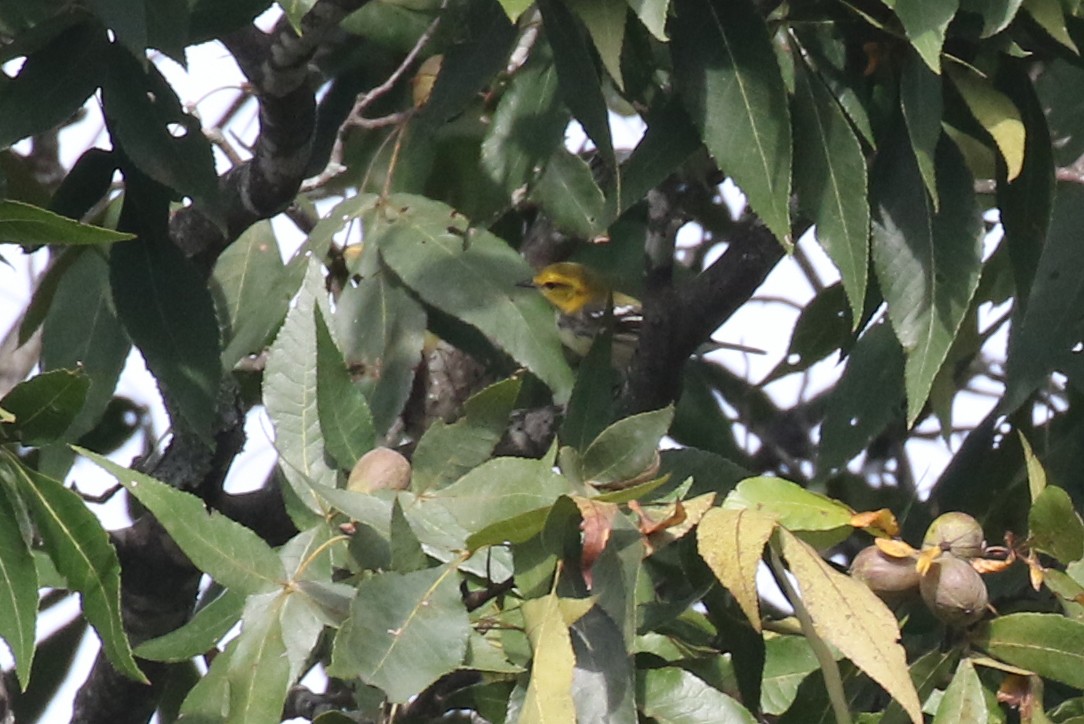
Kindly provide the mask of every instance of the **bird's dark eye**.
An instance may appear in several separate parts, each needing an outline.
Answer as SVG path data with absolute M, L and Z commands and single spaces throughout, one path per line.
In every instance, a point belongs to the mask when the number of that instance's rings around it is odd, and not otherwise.
M 543 289 L 551 290 L 557 288 L 558 284 L 554 282 L 547 282 L 541 285 Z

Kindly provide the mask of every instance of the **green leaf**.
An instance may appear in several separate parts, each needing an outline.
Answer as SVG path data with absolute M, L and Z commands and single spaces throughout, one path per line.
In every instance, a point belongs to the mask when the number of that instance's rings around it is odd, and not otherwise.
M 103 245 L 134 238 L 132 234 L 81 223 L 38 207 L 18 201 L 4 200 L 0 202 L 0 242 L 15 243 L 31 246 L 48 244 L 71 245 Z
M 0 638 L 8 645 L 15 662 L 15 669 L 21 690 L 25 691 L 28 685 L 35 648 L 35 631 L 38 603 L 38 578 L 33 557 L 27 542 L 23 537 L 16 512 L 9 497 L 15 493 L 6 486 L 0 483 Z
M 58 482 L 25 467 L 8 452 L 3 459 L 10 473 L 14 476 L 42 537 L 45 548 L 53 563 L 71 588 L 81 593 L 83 614 L 98 634 L 107 657 L 116 669 L 136 682 L 149 683 L 134 660 L 122 623 L 120 601 L 120 566 L 116 553 L 96 516 L 89 510 L 81 497 Z
M 82 22 L 62 31 L 46 44 L 28 55 L 26 61 L 15 78 L 5 83 L 0 91 L 0 147 L 5 148 L 25 137 L 48 131 L 65 122 L 97 89 L 104 67 L 103 61 L 108 49 L 107 39 L 102 27 L 95 22 Z
M 902 417 L 902 407 L 905 393 L 903 384 L 905 360 L 898 341 L 887 323 L 881 321 L 870 327 L 856 344 L 839 381 L 828 397 L 818 450 L 817 467 L 819 476 L 827 476 L 840 469 L 863 450 L 872 439 L 883 431 L 892 421 Z
M 874 268 L 888 307 L 888 316 L 906 354 L 905 382 L 908 404 L 908 425 L 913 424 L 927 400 L 933 381 L 944 360 L 977 288 L 981 265 L 982 221 L 974 195 L 972 179 L 955 146 L 945 139 L 938 147 L 936 162 L 940 211 L 935 212 L 922 188 L 919 170 L 907 145 L 900 138 L 882 143 L 872 175 L 872 196 L 875 201 L 873 236 Z
M 409 396 L 425 338 L 426 314 L 420 303 L 390 274 L 378 267 L 370 273 L 364 273 L 356 285 L 347 285 L 336 304 L 333 327 L 354 381 L 366 396 L 373 417 L 374 433 L 384 435 L 396 421 Z
M 164 635 L 144 642 L 135 648 L 135 654 L 141 658 L 157 661 L 176 662 L 185 661 L 208 651 L 218 643 L 240 619 L 247 595 L 239 590 L 226 590 L 205 607 L 198 609 L 191 619 L 180 627 Z
M 558 89 L 557 71 L 545 52 L 540 52 L 537 45 L 527 64 L 516 73 L 493 113 L 481 151 L 481 163 L 488 176 L 511 196 L 526 186 L 532 186 L 544 161 L 559 147 L 567 121 L 567 113 L 557 97 Z M 531 131 L 525 134 L 522 130 L 525 123 L 529 123 Z
M 198 119 L 184 110 L 174 90 L 153 64 L 141 65 L 140 61 L 127 52 L 117 48 L 108 53 L 109 71 L 103 84 L 102 101 L 109 131 L 114 144 L 147 176 L 177 192 L 200 202 L 206 212 L 215 213 L 221 204 L 212 151 Z
M 1014 181 L 1022 171 L 1026 141 L 1026 133 L 1020 112 L 1009 98 L 994 88 L 990 80 L 979 76 L 969 70 L 959 69 L 954 66 L 948 69 L 948 73 L 975 119 L 992 138 L 1005 163 L 1008 183 Z
M 1032 548 L 1048 554 L 1062 563 L 1070 563 L 1084 557 L 1084 523 L 1074 507 L 1072 499 L 1064 489 L 1053 485 L 1047 485 L 1033 502 L 1028 515 L 1029 534 Z
M 89 5 L 102 23 L 112 31 L 118 41 L 137 57 L 143 60 L 147 46 L 146 4 L 142 1 L 132 2 L 128 0 L 90 0 Z
M 496 74 L 504 69 L 517 31 L 497 3 L 490 0 L 486 2 L 474 2 L 463 5 L 450 5 L 445 12 L 450 14 L 459 32 L 450 48 L 445 50 L 440 72 L 437 77 L 428 100 L 419 112 L 418 123 L 439 125 L 463 111 Z M 454 15 L 458 11 L 462 12 L 461 18 Z
M 764 713 L 776 716 L 782 715 L 793 704 L 800 684 L 808 675 L 819 668 L 819 664 L 807 639 L 801 636 L 773 636 L 765 640 L 765 658 L 760 706 Z
M 439 419 L 429 427 L 418 442 L 412 461 L 413 465 L 412 489 L 418 493 L 442 487 L 457 480 L 469 471 L 488 460 L 508 425 L 509 418 L 520 392 L 521 379 L 516 377 L 492 385 L 474 395 L 464 404 L 461 417 L 450 425 Z
M 959 4 L 958 0 L 883 0 L 886 5 L 893 9 L 903 25 L 908 38 L 923 60 L 934 73 L 941 74 L 940 54 L 948 25 L 957 12 Z
M 733 510 L 753 509 L 765 516 L 771 516 L 782 526 L 793 531 L 833 531 L 849 525 L 854 512 L 847 506 L 823 495 L 806 490 L 789 481 L 772 477 L 753 477 L 742 481 L 724 500 L 722 508 Z
M 798 581 L 802 602 L 808 611 L 815 631 L 823 639 L 834 646 L 901 704 L 914 723 L 919 724 L 923 721 L 920 702 L 908 672 L 905 651 L 899 643 L 900 634 L 895 616 L 865 584 L 837 571 L 821 558 L 814 549 L 784 528 L 780 530 L 783 550 L 790 571 Z
M 1047 478 L 1046 473 L 1041 463 L 1035 455 L 1031 446 L 1022 431 L 1017 430 L 1018 436 L 1020 440 L 1023 452 L 1028 478 L 1030 497 L 1033 504 L 1047 486 Z
M 460 597 L 454 566 L 445 566 L 406 574 L 384 573 L 362 581 L 358 586 L 350 617 L 336 636 L 329 675 L 349 678 L 359 677 L 368 684 L 381 688 L 392 702 L 404 703 L 442 676 L 458 667 L 463 660 L 471 627 Z
M 646 194 L 682 165 L 701 146 L 696 129 L 682 105 L 676 99 L 670 99 L 649 110 L 645 121 L 647 127 L 644 134 L 622 167 L 620 196 L 617 208 L 613 214 L 615 218 L 636 203 L 645 198 Z
M 316 337 L 314 310 L 318 303 L 318 295 L 325 294 L 324 280 L 319 263 L 310 258 L 300 294 L 271 347 L 264 375 L 263 400 L 276 431 L 275 445 L 280 457 L 283 474 L 293 490 L 309 509 L 318 512 L 322 509 L 311 487 L 314 483 L 335 487 L 336 473 L 327 462 L 318 412 L 317 392 Z
M 426 568 L 429 562 L 420 542 L 414 533 L 404 514 L 400 502 L 397 498 L 393 503 L 390 532 L 391 569 L 403 573 L 408 573 Z
M 121 466 L 99 455 L 77 447 L 78 452 L 115 477 L 125 489 L 151 511 L 177 544 L 198 568 L 226 587 L 250 594 L 272 591 L 283 586 L 286 576 L 282 564 L 268 545 L 251 530 L 215 511 L 208 511 L 203 501 L 191 494 L 176 489 L 149 476 Z
M 581 464 L 582 478 L 596 484 L 603 484 L 631 480 L 645 472 L 657 458 L 657 446 L 669 427 L 673 418 L 674 410 L 672 406 L 635 415 L 619 420 L 602 431 L 583 453 Z
M 519 458 L 495 458 L 475 468 L 451 485 L 434 492 L 430 499 L 441 503 L 454 517 L 465 530 L 473 532 L 503 520 L 539 509 L 551 507 L 560 496 L 573 493 L 572 485 L 566 478 L 554 472 L 546 462 Z
M 576 237 L 590 239 L 605 230 L 605 199 L 585 161 L 564 149 L 558 149 L 549 160 L 545 170 L 531 194 L 532 199 L 541 205 L 547 215 L 560 230 Z
M 1041 676 L 1079 689 L 1084 687 L 1084 622 L 1067 618 L 1060 614 L 1018 613 L 997 617 L 982 626 L 973 639 L 977 645 L 1001 661 L 1030 670 Z
M 374 434 L 372 418 L 364 397 L 353 383 L 342 356 L 331 335 L 318 304 L 314 309 L 315 319 L 317 390 L 317 410 L 325 449 L 335 460 L 342 469 L 351 469 L 360 457 L 374 446 Z
M 662 724 L 754 724 L 757 720 L 738 702 L 726 694 L 709 686 L 701 679 L 689 672 L 676 666 L 637 671 L 637 702 L 643 714 Z
M 116 310 L 129 336 L 142 353 L 152 374 L 171 399 L 190 429 L 209 443 L 216 409 L 216 397 L 222 372 L 217 327 L 212 300 L 204 280 L 178 247 L 169 240 L 163 230 L 148 237 L 115 244 L 110 254 L 110 278 Z M 143 213 L 130 186 L 123 214 L 134 216 Z
M 596 66 L 580 24 L 569 9 L 577 11 L 594 39 L 596 30 L 608 37 L 624 30 L 624 0 L 590 0 L 586 3 L 564 2 L 557 0 L 540 0 L 537 4 L 542 15 L 547 39 L 553 50 L 553 61 L 557 74 L 562 98 L 610 168 L 616 166 L 607 108 Z M 621 9 L 620 22 L 617 27 L 599 27 L 599 22 L 607 22 L 602 7 L 616 3 Z M 621 38 L 617 39 L 618 72 L 614 77 L 620 86 L 619 54 Z M 590 22 L 582 12 L 586 5 Z M 599 51 L 605 65 L 608 58 Z
M 844 347 L 849 339 L 852 325 L 846 293 L 841 283 L 837 282 L 821 290 L 801 311 L 793 329 L 786 356 L 772 370 L 761 384 L 766 384 L 793 373 L 804 371 L 833 352 Z M 899 374 L 902 380 L 902 367 Z
M 558 402 L 567 401 L 572 385 L 572 373 L 564 357 L 549 305 L 533 290 L 518 289 L 516 285 L 531 276 L 530 268 L 514 250 L 489 232 L 468 227 L 466 219 L 444 204 L 421 197 L 406 195 L 393 195 L 381 210 L 386 225 L 372 231 L 384 260 L 399 277 L 426 302 L 475 327 L 549 386 Z
M 1019 109 L 1026 129 L 1023 165 L 1019 176 L 1011 183 L 999 177 L 997 187 L 997 203 L 1012 264 L 1012 272 L 1017 291 L 1015 303 L 1024 311 L 1026 306 L 1050 225 L 1055 191 L 1055 166 L 1051 141 L 1051 131 L 1047 123 L 1046 114 L 1024 64 L 1005 64 L 997 79 L 997 87 L 1007 95 Z
M 900 102 L 909 137 L 922 180 L 936 211 L 940 206 L 936 177 L 935 156 L 942 129 L 943 103 L 941 77 L 927 66 L 917 55 L 910 53 L 904 61 L 900 82 Z
M 281 323 L 287 313 L 289 301 L 295 291 L 289 283 L 270 222 L 264 221 L 251 226 L 219 256 L 212 275 L 210 286 L 216 307 L 223 346 L 221 358 L 223 369 L 231 369 L 244 356 L 261 352 L 274 331 Z
M 59 439 L 69 427 L 82 407 L 90 382 L 79 370 L 55 370 L 39 374 L 17 385 L 0 400 L 0 406 L 15 416 L 15 422 L 3 424 L 0 428 L 5 434 L 18 439 L 26 446 L 35 446 Z
M 1024 0 L 1023 8 L 1041 28 L 1059 43 L 1075 53 L 1080 52 L 1068 32 L 1066 25 L 1065 13 L 1061 3 L 1056 0 Z
M 1066 269 L 1074 269 L 1079 259 L 1079 231 L 1084 223 L 1084 188 L 1077 184 L 1060 184 L 1056 191 L 1053 215 L 1023 316 L 1010 330 L 1006 368 L 1006 389 L 1000 407 L 1006 413 L 1019 407 L 1036 388 L 1043 384 L 1052 369 L 1067 371 L 1071 379 L 1079 379 L 1084 368 L 1075 349 L 1084 331 L 1078 311 L 1084 303 L 1084 275 L 1064 273 Z
M 959 653 L 955 651 L 945 652 L 933 650 L 917 658 L 909 667 L 910 675 L 921 701 L 927 702 L 930 696 L 936 689 L 943 688 L 949 679 L 959 657 Z M 910 719 L 898 702 L 893 699 L 885 709 L 881 724 L 902 724 Z
M 980 15 L 983 20 L 982 38 L 990 37 L 1002 31 L 1012 22 L 1021 6 L 1023 0 L 961 0 L 961 10 Z
M 66 272 L 43 324 L 41 362 L 44 370 L 80 368 L 90 383 L 82 408 L 67 431 L 67 439 L 76 439 L 91 430 L 102 417 L 110 402 L 131 347 L 129 340 L 113 308 L 108 285 L 109 272 L 106 260 L 97 253 L 79 252 Z
M 983 724 L 988 721 L 988 711 L 982 684 L 971 662 L 967 659 L 962 659 L 959 664 L 956 673 L 940 701 L 932 724 L 955 724 L 959 722 L 973 722 L 977 724 Z
M 664 42 L 668 39 L 665 32 L 665 28 L 667 17 L 667 11 L 670 0 L 628 0 L 628 4 L 651 34 L 657 39 Z
M 582 452 L 614 419 L 614 390 L 619 383 L 618 374 L 611 364 L 612 330 L 604 329 L 594 340 L 587 354 L 580 362 L 576 371 L 576 379 L 559 432 L 560 442 Z
M 794 106 L 795 146 L 804 150 L 794 158 L 794 181 L 800 205 L 814 220 L 818 239 L 840 272 L 852 312 L 853 325 L 857 325 L 861 319 L 867 284 L 870 227 L 865 156 L 860 144 L 844 114 L 827 88 L 801 63 L 795 65 L 796 92 Z
M 685 105 L 704 142 L 722 168 L 744 191 L 752 208 L 786 247 L 792 245 L 789 209 L 791 182 L 791 136 L 787 94 L 765 22 L 750 0 L 676 0 L 672 29 L 672 52 L 677 86 Z

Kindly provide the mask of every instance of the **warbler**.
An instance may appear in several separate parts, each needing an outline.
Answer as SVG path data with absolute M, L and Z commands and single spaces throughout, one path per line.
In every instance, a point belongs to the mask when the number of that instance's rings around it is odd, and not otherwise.
M 574 262 L 558 262 L 544 267 L 529 281 L 520 285 L 536 288 L 556 310 L 556 322 L 559 336 L 563 344 L 577 356 L 582 357 L 588 353 L 596 335 L 607 327 L 607 310 L 612 307 L 612 342 L 611 363 L 620 371 L 627 367 L 637 347 L 643 323 L 642 303 L 631 296 L 615 291 L 593 269 Z M 697 354 L 719 349 L 728 349 L 757 354 L 765 354 L 764 350 L 733 343 L 709 341 L 698 350 Z
M 544 267 L 530 281 L 522 284 L 538 289 L 545 299 L 555 307 L 558 333 L 563 344 L 579 357 L 585 356 L 593 343 L 595 336 L 605 328 L 608 308 L 612 305 L 612 325 L 613 337 L 611 359 L 614 367 L 624 369 L 631 360 L 638 341 L 643 320 L 641 304 L 637 299 L 613 290 L 598 274 L 584 265 L 572 262 L 559 262 Z

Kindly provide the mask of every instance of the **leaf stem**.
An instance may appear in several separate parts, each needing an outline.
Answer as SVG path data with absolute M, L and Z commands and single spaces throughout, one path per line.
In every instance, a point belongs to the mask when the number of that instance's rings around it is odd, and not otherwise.
M 837 663 L 824 640 L 816 633 L 810 613 L 805 607 L 799 594 L 791 584 L 778 552 L 775 540 L 769 546 L 770 556 L 769 563 L 776 580 L 793 607 L 804 634 L 809 642 L 821 668 L 837 724 L 851 724 L 852 720 L 843 686 L 841 674 Z

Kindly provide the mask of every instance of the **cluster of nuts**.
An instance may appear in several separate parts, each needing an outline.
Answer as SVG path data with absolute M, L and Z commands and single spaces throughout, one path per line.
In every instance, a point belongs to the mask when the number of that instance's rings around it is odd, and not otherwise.
M 986 549 L 981 526 L 971 515 L 959 512 L 950 512 L 937 517 L 926 530 L 921 550 L 916 551 L 905 543 L 878 539 L 879 545 L 871 545 L 859 552 L 852 563 L 850 571 L 853 577 L 864 582 L 876 594 L 890 604 L 897 603 L 918 589 L 925 604 L 939 619 L 952 626 L 967 626 L 982 618 L 988 606 L 988 592 L 985 584 L 972 562 L 982 559 Z

